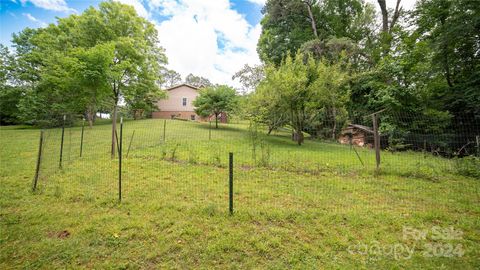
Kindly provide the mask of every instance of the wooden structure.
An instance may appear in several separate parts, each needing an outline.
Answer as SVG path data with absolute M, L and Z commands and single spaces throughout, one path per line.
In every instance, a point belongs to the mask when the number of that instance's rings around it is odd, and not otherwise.
M 355 124 L 350 124 L 345 128 L 343 129 L 340 136 L 338 140 L 342 144 L 350 144 L 362 147 L 366 146 L 369 147 L 374 147 L 374 131 L 370 128 L 366 126 Z

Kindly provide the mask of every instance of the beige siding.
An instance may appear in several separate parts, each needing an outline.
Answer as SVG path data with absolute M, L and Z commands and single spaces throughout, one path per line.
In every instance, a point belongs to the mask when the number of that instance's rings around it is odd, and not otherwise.
M 198 90 L 189 87 L 184 85 L 167 91 L 167 98 L 162 100 L 158 101 L 158 106 L 159 110 L 165 112 L 169 111 L 182 112 L 193 112 L 194 110 L 193 101 L 199 94 Z M 183 98 L 187 98 L 186 106 L 183 106 Z

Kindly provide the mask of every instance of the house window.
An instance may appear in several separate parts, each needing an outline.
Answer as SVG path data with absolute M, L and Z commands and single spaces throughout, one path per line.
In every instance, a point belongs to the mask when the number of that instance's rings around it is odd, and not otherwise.
M 182 105 L 185 106 L 187 105 L 187 98 L 183 98 L 182 101 Z
M 191 120 L 195 120 L 195 115 L 191 115 Z

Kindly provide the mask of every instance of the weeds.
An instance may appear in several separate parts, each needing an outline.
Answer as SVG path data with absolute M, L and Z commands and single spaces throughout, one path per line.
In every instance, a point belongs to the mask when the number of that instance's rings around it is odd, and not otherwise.
M 462 158 L 457 158 L 455 161 L 456 169 L 457 173 L 464 176 L 472 177 L 480 179 L 480 157 L 470 156 Z

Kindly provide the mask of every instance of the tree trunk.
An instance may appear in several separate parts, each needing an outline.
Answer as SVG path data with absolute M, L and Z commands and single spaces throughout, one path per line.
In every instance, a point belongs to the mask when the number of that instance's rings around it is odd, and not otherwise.
M 400 15 L 402 8 L 403 7 L 400 7 L 401 0 L 397 0 L 396 5 L 392 19 L 390 23 L 389 30 L 390 35 L 392 31 Z
M 218 115 L 219 114 L 215 113 L 215 124 L 217 130 L 218 128 Z
M 316 38 L 318 38 L 318 34 L 316 24 L 316 22 L 313 15 L 312 10 L 313 3 L 310 1 L 304 1 L 305 5 L 306 4 L 309 16 L 311 22 L 311 26 L 313 31 Z
M 268 132 L 267 135 L 270 135 L 274 128 L 274 125 L 270 126 L 269 126 Z
M 87 114 L 87 120 L 90 128 L 94 127 L 93 126 L 94 116 L 94 112 L 90 111 L 88 111 Z
M 453 87 L 449 65 L 448 50 L 448 39 L 445 38 L 442 43 L 443 64 L 444 72 L 447 83 L 450 86 L 448 87 Z M 441 25 L 444 26 L 446 18 L 441 18 L 440 21 L 441 21 Z
M 293 134 L 294 140 L 295 141 L 296 141 L 298 145 L 301 145 L 304 141 L 304 136 L 302 131 L 295 130 Z
M 378 4 L 379 4 L 382 16 L 382 30 L 383 36 L 384 42 L 383 40 L 384 45 L 383 52 L 385 56 L 389 53 L 391 45 L 391 33 L 399 17 L 402 10 L 402 7 L 400 7 L 401 0 L 397 0 L 395 9 L 391 20 L 389 25 L 389 16 L 388 9 L 386 4 L 386 0 L 377 0 Z
M 382 16 L 382 30 L 384 33 L 388 33 L 389 32 L 388 19 L 388 12 L 386 4 L 386 0 L 378 0 L 378 4 L 379 4 Z

